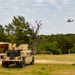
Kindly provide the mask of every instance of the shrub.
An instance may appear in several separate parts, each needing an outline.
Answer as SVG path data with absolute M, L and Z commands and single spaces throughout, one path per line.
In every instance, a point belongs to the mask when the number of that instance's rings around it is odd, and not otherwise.
M 43 44 L 39 44 L 38 48 L 37 49 L 37 53 L 41 53 L 46 54 L 44 53 L 49 54 L 62 54 L 61 49 L 60 50 L 57 46 L 57 42 L 53 42 L 49 43 L 51 42 L 47 42 Z

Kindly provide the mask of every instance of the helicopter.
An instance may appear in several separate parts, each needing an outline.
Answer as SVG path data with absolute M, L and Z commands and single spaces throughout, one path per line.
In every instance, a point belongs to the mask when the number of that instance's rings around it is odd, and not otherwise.
M 74 20 L 72 20 L 71 18 L 66 21 L 68 22 L 74 22 Z

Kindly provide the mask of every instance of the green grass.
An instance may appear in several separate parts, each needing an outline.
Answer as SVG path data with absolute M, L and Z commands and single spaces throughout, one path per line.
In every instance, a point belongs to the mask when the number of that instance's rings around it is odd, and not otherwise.
M 0 67 L 0 75 L 75 75 L 75 65 L 71 65 L 61 64 L 35 64 L 33 65 L 27 65 L 23 68 L 18 68 L 14 66 L 14 67 L 5 68 L 1 67 L 1 64 Z
M 0 65 L 0 75 L 75 75 L 75 64 L 36 64 L 36 63 L 33 65 L 27 65 L 23 68 L 19 68 L 15 66 L 10 66 L 9 68 L 5 68 Z M 51 55 L 43 54 L 45 55 L 40 54 L 42 55 L 35 55 L 35 59 L 41 59 L 39 60 L 44 59 L 49 60 L 53 60 L 56 61 L 54 60 L 59 61 L 66 61 L 75 62 L 75 54 L 61 55 Z
M 75 62 L 75 54 L 70 54 L 58 55 L 53 55 L 45 54 L 41 54 L 39 55 L 35 55 L 35 59 L 41 59 L 50 60 L 57 61 L 70 62 Z

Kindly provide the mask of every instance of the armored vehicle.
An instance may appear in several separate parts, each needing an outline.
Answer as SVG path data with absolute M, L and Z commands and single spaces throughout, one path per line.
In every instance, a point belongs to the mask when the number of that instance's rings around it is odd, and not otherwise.
M 9 67 L 11 64 L 16 64 L 17 67 L 20 67 L 23 68 L 26 64 L 31 64 L 31 65 L 34 64 L 34 56 L 32 55 L 32 51 L 31 50 L 27 50 L 28 47 L 28 44 L 23 44 L 17 47 L 16 47 L 16 44 L 14 44 L 12 45 L 12 44 L 11 45 L 7 43 L 5 44 L 4 45 L 7 45 L 8 44 L 8 46 L 11 46 L 11 47 L 6 47 L 6 46 L 4 46 L 4 49 L 0 51 L 2 51 L 2 53 L 0 53 L 1 61 L 2 61 L 2 67 Z M 2 44 L 3 45 L 3 44 Z M 3 47 L 3 46 L 2 46 Z

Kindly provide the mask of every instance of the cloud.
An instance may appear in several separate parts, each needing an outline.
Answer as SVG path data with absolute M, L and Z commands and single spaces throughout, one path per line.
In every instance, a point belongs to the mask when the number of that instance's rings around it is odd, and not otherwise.
M 30 9 L 28 8 L 26 8 L 26 11 L 30 11 Z
M 46 12 L 50 10 L 47 8 L 45 8 L 44 11 L 46 11 Z
M 74 17 L 75 17 L 74 13 L 75 11 L 75 1 L 73 0 L 0 0 L 0 14 L 1 12 L 0 17 L 0 23 L 2 24 L 6 24 L 10 23 L 13 17 L 14 16 L 21 15 L 25 17 L 27 21 L 32 23 L 34 24 L 35 19 L 40 19 L 42 20 L 44 24 L 43 25 L 42 31 L 41 33 L 46 34 L 55 33 L 59 33 L 57 32 L 61 33 L 70 32 L 72 28 L 75 28 L 75 25 L 70 25 L 74 27 L 69 27 L 68 24 L 70 24 L 66 22 L 68 18 L 70 18 L 75 19 Z M 68 30 L 66 29 L 70 29 L 70 31 Z M 75 32 L 75 29 L 73 29 L 74 30 Z M 72 22 L 71 24 L 73 24 Z M 66 28 L 67 27 L 69 28 Z
M 16 3 L 18 1 L 16 0 L 8 0 L 8 2 L 11 2 Z
M 44 0 L 33 0 L 36 2 L 40 3 L 44 2 Z
M 63 6 L 61 5 L 57 5 L 57 9 L 60 11 L 64 10 L 63 9 Z
M 64 4 L 65 5 L 66 5 L 70 4 L 70 0 L 63 0 Z
M 52 4 L 57 4 L 57 0 L 47 0 Z

